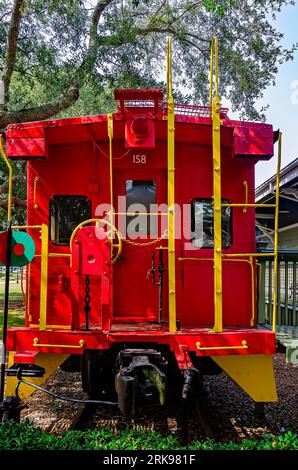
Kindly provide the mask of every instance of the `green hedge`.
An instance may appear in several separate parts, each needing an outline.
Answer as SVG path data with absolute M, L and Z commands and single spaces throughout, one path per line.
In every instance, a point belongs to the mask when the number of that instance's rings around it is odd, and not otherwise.
M 0 450 L 80 450 L 84 449 L 89 450 L 164 450 L 179 450 L 186 449 L 179 445 L 178 439 L 172 436 L 164 437 L 154 431 L 131 430 L 119 431 L 116 435 L 107 427 L 99 429 L 82 431 L 67 431 L 58 437 L 33 426 L 28 420 L 20 424 L 16 424 L 13 420 L 0 425 Z M 198 441 L 193 442 L 189 449 L 196 450 L 298 450 L 298 436 L 289 430 L 286 434 L 280 435 L 275 437 L 269 434 L 265 435 L 260 439 L 248 440 L 243 440 L 240 442 L 216 442 L 212 440 Z

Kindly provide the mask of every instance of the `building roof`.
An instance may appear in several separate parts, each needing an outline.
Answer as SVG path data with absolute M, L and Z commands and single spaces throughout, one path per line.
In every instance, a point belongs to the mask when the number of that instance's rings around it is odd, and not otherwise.
M 292 187 L 290 188 L 297 187 L 298 190 L 298 157 L 295 159 L 282 169 L 280 173 L 280 189 L 286 187 Z M 255 194 L 256 202 L 263 202 L 263 199 L 267 199 L 267 196 L 271 196 L 271 197 L 275 195 L 275 185 L 276 175 L 275 174 L 255 189 Z
M 298 157 L 281 170 L 280 175 L 280 192 L 279 215 L 279 224 L 280 230 L 286 227 L 295 226 L 298 222 Z M 255 198 L 257 203 L 275 203 L 276 175 L 274 175 L 255 189 Z M 275 208 L 256 208 L 256 214 L 257 224 L 259 223 L 263 228 L 267 228 L 273 230 L 274 226 L 274 218 Z

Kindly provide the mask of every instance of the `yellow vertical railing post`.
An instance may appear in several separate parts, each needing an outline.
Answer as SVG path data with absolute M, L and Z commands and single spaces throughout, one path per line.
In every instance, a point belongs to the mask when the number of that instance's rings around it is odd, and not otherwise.
M 39 330 L 46 330 L 47 312 L 47 287 L 48 281 L 47 283 L 48 277 L 48 226 L 42 223 L 41 230 L 41 278 L 40 283 L 41 281 L 40 288 L 40 317 Z
M 176 291 L 175 286 L 176 282 L 175 275 L 176 270 L 175 265 L 176 260 L 175 257 L 175 147 L 175 125 L 174 102 L 172 91 L 172 39 L 168 37 L 167 62 L 167 176 L 168 220 L 168 266 L 169 310 L 169 331 L 172 333 L 176 332 Z
M 113 114 L 108 112 L 107 117 L 108 132 L 109 144 L 109 167 L 110 189 L 110 209 L 109 220 L 112 225 L 114 225 L 114 213 L 113 190 L 113 151 L 112 147 L 113 135 Z M 110 242 L 110 254 L 112 260 L 113 254 L 113 233 Z
M 245 179 L 243 182 L 243 184 L 245 191 L 245 203 L 248 204 L 248 183 Z M 245 207 L 247 206 L 243 207 L 243 213 L 247 213 L 247 207 Z
M 222 332 L 222 248 L 221 225 L 221 162 L 220 139 L 220 127 L 221 123 L 220 116 L 220 99 L 218 91 L 218 41 L 216 37 L 212 41 L 211 47 L 210 64 L 210 100 L 212 123 L 213 179 L 213 198 L 214 220 L 214 306 L 215 318 L 213 331 L 217 332 Z M 213 99 L 213 88 L 214 72 L 215 74 L 215 95 Z
M 273 303 L 272 326 L 272 331 L 276 333 L 276 323 L 277 299 L 278 277 L 278 238 L 279 216 L 279 211 L 280 175 L 281 164 L 282 148 L 282 133 L 279 131 L 278 146 L 277 171 L 276 175 L 275 206 L 275 217 L 274 240 L 274 259 L 273 282 Z
M 250 326 L 253 327 L 255 326 L 255 268 L 254 261 L 252 256 L 249 256 L 249 262 L 251 270 L 251 275 L 252 293 L 252 314 L 250 322 Z
M 38 209 L 39 207 L 38 203 L 37 202 L 37 186 L 39 182 L 39 178 L 37 175 L 34 179 L 33 197 L 34 203 L 34 209 Z
M 12 218 L 12 200 L 13 180 L 13 171 L 12 166 L 9 161 L 4 151 L 3 143 L 2 134 L 0 134 L 0 152 L 7 166 L 9 171 L 8 192 L 8 207 L 7 216 L 8 222 L 11 222 Z

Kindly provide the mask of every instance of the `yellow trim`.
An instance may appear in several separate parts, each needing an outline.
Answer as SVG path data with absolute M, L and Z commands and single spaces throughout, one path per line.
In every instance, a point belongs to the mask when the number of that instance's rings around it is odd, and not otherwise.
M 263 266 L 262 268 L 262 263 L 260 263 L 256 262 L 256 266 L 260 267 L 259 268 L 258 275 L 258 292 L 261 292 L 262 278 L 262 272 Z
M 114 215 L 118 215 L 133 216 L 157 216 L 159 215 L 164 216 L 169 214 L 167 212 L 163 213 L 159 212 L 114 212 Z
M 240 207 L 249 208 L 256 208 L 260 207 L 267 208 L 275 208 L 275 204 L 262 204 L 254 203 L 256 204 L 240 203 L 222 203 L 222 207 L 237 207 L 242 208 Z
M 210 79 L 210 104 L 212 104 L 212 131 L 213 165 L 213 189 L 214 235 L 214 305 L 215 319 L 213 328 L 214 332 L 222 332 L 223 327 L 222 320 L 222 250 L 221 227 L 221 209 L 222 205 L 221 200 L 221 153 L 220 130 L 221 123 L 220 116 L 220 99 L 218 91 L 218 41 L 215 36 L 212 41 L 211 48 Z M 215 61 L 215 96 L 213 99 L 213 89 L 214 59 Z
M 212 359 L 256 402 L 277 402 L 277 397 L 272 360 L 272 356 L 267 354 L 248 354 L 244 355 L 236 355 L 212 356 Z
M 251 257 L 249 256 L 256 257 L 263 257 L 274 256 L 274 253 L 225 253 L 221 256 L 226 257 Z
M 48 226 L 43 223 L 41 230 L 41 268 L 40 291 L 40 321 L 39 328 L 41 331 L 46 329 L 47 311 L 47 295 L 48 273 Z
M 34 378 L 33 376 L 29 381 L 37 385 L 42 385 L 48 378 L 69 356 L 69 354 L 38 353 L 35 358 L 35 364 L 40 366 L 45 369 L 45 375 L 42 377 Z M 15 396 L 15 389 L 18 381 L 17 377 L 10 376 L 12 377 L 7 376 L 6 385 L 5 396 Z M 19 387 L 19 395 L 21 399 L 25 399 L 29 397 L 35 390 L 34 388 L 23 383 Z M 12 366 L 14 363 L 14 358 L 15 352 L 9 352 L 8 367 Z
M 243 209 L 243 213 L 247 213 L 248 196 L 248 183 L 245 179 L 243 182 L 243 184 L 245 192 L 245 207 Z
M 110 221 L 113 226 L 114 224 L 114 213 L 113 190 L 113 142 L 112 144 L 113 138 L 113 114 L 108 112 L 107 117 L 108 134 L 109 142 L 109 167 L 110 189 L 110 213 L 109 211 Z M 113 257 L 113 237 L 111 237 L 110 242 L 110 252 L 111 260 Z
M 253 327 L 254 327 L 255 323 L 255 305 L 256 301 L 255 294 L 255 272 L 254 268 L 253 257 L 249 257 L 249 262 L 251 269 L 251 275 L 252 293 L 252 316 L 250 322 L 250 326 Z M 235 261 L 237 260 L 232 260 Z
M 252 313 L 250 322 L 250 326 L 252 327 L 254 326 L 255 316 L 255 281 L 254 277 L 255 277 L 254 269 L 253 256 L 249 256 L 249 260 L 245 259 L 228 259 L 223 258 L 223 261 L 234 262 L 245 262 L 249 264 L 250 265 L 251 275 L 251 283 L 252 303 Z
M 172 333 L 176 332 L 176 298 L 175 247 L 175 126 L 174 103 L 172 92 L 172 38 L 168 37 L 167 60 L 167 141 L 167 184 L 168 214 L 168 281 L 169 315 L 169 331 Z
M 31 322 L 32 320 L 32 316 L 30 312 L 30 296 L 31 278 L 31 264 L 30 262 L 27 266 L 27 281 L 26 285 L 27 299 L 27 311 L 28 321 Z
M 48 257 L 71 257 L 71 254 L 61 253 L 48 253 Z M 35 257 L 39 257 L 42 255 L 40 254 L 35 254 Z
M 49 347 L 58 348 L 63 348 L 80 349 L 84 347 L 85 342 L 83 339 L 79 340 L 79 345 L 60 344 L 44 344 L 37 342 L 39 341 L 38 338 L 34 338 L 33 342 L 33 346 L 36 347 L 46 347 L 51 348 Z
M 242 343 L 242 345 L 232 346 L 222 346 L 206 347 L 202 347 L 200 342 L 196 342 L 196 346 L 198 350 L 223 350 L 242 349 L 248 349 L 247 341 L 243 340 Z
M 281 165 L 282 147 L 282 134 L 283 133 L 279 132 L 278 145 L 277 173 L 276 174 L 276 194 L 275 211 L 274 246 L 274 258 L 273 281 L 274 290 L 273 293 L 273 303 L 272 326 L 272 331 L 276 333 L 276 322 L 277 300 L 278 276 L 278 237 L 279 215 L 279 210 L 280 174 Z
M 12 229 L 18 230 L 27 229 L 41 229 L 42 227 L 42 225 L 26 225 L 22 226 L 12 226 Z
M 218 84 L 219 84 L 218 78 L 219 78 L 218 56 L 218 41 L 217 37 L 213 37 L 211 44 L 210 55 L 210 94 L 209 96 L 210 110 L 212 110 L 213 102 L 213 88 L 214 78 L 215 80 L 215 96 L 219 96 L 219 88 Z M 214 63 L 214 57 L 215 59 L 215 64 Z M 214 66 L 215 66 L 215 70 L 214 71 Z
M 245 262 L 249 264 L 251 269 L 251 273 L 252 293 L 252 314 L 250 322 L 250 326 L 254 326 L 255 314 L 255 291 L 254 274 L 253 257 L 251 256 L 250 255 L 249 260 L 243 259 L 227 259 L 223 258 L 222 261 L 235 262 Z M 204 258 L 180 257 L 179 256 L 178 261 L 214 261 L 213 258 Z
M 12 203 L 13 183 L 13 171 L 12 166 L 9 161 L 4 151 L 2 134 L 0 134 L 0 152 L 7 166 L 9 171 L 8 192 L 8 206 L 7 219 L 9 223 L 12 219 Z
M 46 329 L 61 329 L 70 330 L 71 328 L 71 326 L 69 325 L 46 325 Z M 34 324 L 30 323 L 29 327 L 32 328 L 39 328 L 39 324 Z
M 39 181 L 39 177 L 37 175 L 34 179 L 33 197 L 34 201 L 33 200 L 34 204 L 34 208 L 37 209 L 39 208 L 39 205 L 37 203 L 37 185 Z

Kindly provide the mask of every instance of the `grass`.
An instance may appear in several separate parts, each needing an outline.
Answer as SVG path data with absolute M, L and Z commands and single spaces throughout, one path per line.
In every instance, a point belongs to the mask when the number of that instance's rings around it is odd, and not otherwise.
M 129 430 L 120 431 L 115 434 L 107 427 L 92 430 L 80 431 L 66 431 L 60 436 L 49 434 L 42 430 L 33 426 L 28 419 L 22 423 L 18 424 L 13 421 L 8 421 L 0 426 L 0 450 L 184 450 L 185 448 L 180 445 L 178 440 L 175 436 L 164 437 L 155 431 Z M 287 433 L 277 436 L 266 434 L 260 439 L 245 440 L 238 442 L 218 442 L 208 439 L 204 441 L 195 441 L 187 448 L 191 450 L 298 450 L 298 436 L 289 430 Z
M 9 299 L 10 303 L 9 308 L 9 315 L 8 326 L 24 326 L 24 308 L 22 294 L 20 284 L 12 282 L 10 285 L 10 292 Z M 5 286 L 4 282 L 0 282 L 0 338 L 2 334 L 3 311 L 4 307 L 4 290 Z
M 28 420 L 18 424 L 11 420 L 0 426 L 0 450 L 95 450 L 184 450 L 175 436 L 164 437 L 155 431 L 131 430 L 118 431 L 115 435 L 110 428 L 106 427 L 99 429 L 83 431 L 67 431 L 58 437 L 35 427 Z M 187 448 L 191 450 L 298 450 L 298 436 L 289 430 L 286 434 L 275 436 L 266 433 L 261 439 L 244 440 L 240 442 L 218 442 L 208 439 L 204 441 L 195 441 Z M 9 326 L 24 326 L 24 308 L 20 284 L 11 283 L 10 292 Z M 4 283 L 0 282 L 0 338 L 2 333 L 2 329 L 4 298 Z

